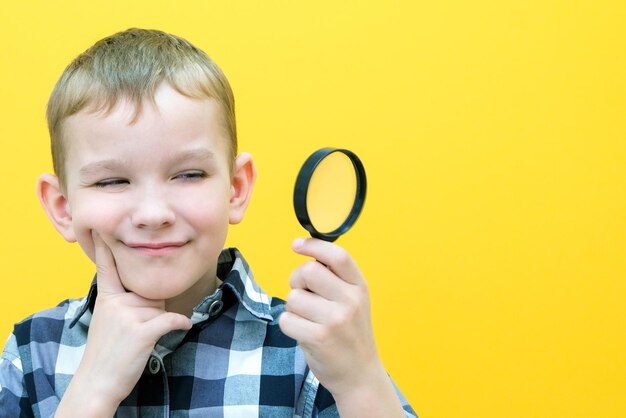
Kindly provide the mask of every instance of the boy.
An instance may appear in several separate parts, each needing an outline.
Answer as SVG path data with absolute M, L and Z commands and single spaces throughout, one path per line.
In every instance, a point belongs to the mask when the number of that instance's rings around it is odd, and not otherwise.
M 85 299 L 63 301 L 58 307 L 33 315 L 15 326 L 0 360 L 0 416 L 119 417 L 151 416 L 263 417 L 394 417 L 415 415 L 384 372 L 372 335 L 367 287 L 356 265 L 346 252 L 332 244 L 309 238 L 294 241 L 294 252 L 320 260 L 305 263 L 292 274 L 288 302 L 269 297 L 255 284 L 248 266 L 237 249 L 222 249 L 229 224 L 240 223 L 248 204 L 256 174 L 251 155 L 237 152 L 233 94 L 223 73 L 205 54 L 183 39 L 158 31 L 132 29 L 101 40 L 70 63 L 52 92 L 47 111 L 55 175 L 43 174 L 38 182 L 38 195 L 49 220 L 68 242 L 77 242 L 96 265 L 96 276 Z

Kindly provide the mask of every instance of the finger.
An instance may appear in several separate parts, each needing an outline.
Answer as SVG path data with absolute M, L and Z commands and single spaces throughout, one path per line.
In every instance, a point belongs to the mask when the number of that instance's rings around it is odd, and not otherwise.
M 99 294 L 110 293 L 124 293 L 126 292 L 120 280 L 114 258 L 109 248 L 104 242 L 96 231 L 92 229 L 92 236 L 95 248 L 95 261 L 97 274 L 96 275 Z
M 132 316 L 133 319 L 137 321 L 146 323 L 159 316 L 165 312 L 165 310 L 154 307 L 148 307 L 138 306 L 131 310 L 129 314 L 129 318 Z
M 285 309 L 303 318 L 316 323 L 321 324 L 325 323 L 329 315 L 335 308 L 334 304 L 320 296 L 303 289 L 294 289 L 288 295 Z
M 178 330 L 187 330 L 191 329 L 192 325 L 191 319 L 181 314 L 170 312 L 165 312 L 145 323 L 146 330 L 155 342 L 162 336 L 171 331 Z
M 126 291 L 128 292 L 121 294 L 117 295 L 124 298 L 121 300 L 125 306 L 132 307 L 139 307 L 154 308 L 165 312 L 165 300 L 160 300 L 148 299 L 141 296 L 135 293 Z
M 300 343 L 307 343 L 314 339 L 318 339 L 321 332 L 322 326 L 316 323 L 303 318 L 292 312 L 284 311 L 279 318 L 279 326 L 283 333 L 291 338 L 292 338 Z
M 345 281 L 352 284 L 359 285 L 365 284 L 365 281 L 357 265 L 347 251 L 335 244 L 314 238 L 300 239 L 295 240 L 292 245 L 293 250 L 299 254 L 312 257 L 326 266 L 340 278 Z
M 290 278 L 290 287 L 293 289 L 305 289 L 317 294 L 330 301 L 335 301 L 340 299 L 342 293 L 348 291 L 347 286 L 353 286 L 338 277 L 324 265 L 316 261 L 311 260 L 305 263 L 296 269 L 292 274 Z

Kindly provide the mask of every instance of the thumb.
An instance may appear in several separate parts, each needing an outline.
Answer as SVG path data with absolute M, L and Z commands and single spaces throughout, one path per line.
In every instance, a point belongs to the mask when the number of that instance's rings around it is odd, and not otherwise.
M 95 251 L 96 276 L 98 288 L 98 292 L 101 294 L 108 293 L 124 293 L 126 292 L 120 280 L 115 261 L 110 249 L 95 230 L 92 230 L 92 238 L 94 243 Z

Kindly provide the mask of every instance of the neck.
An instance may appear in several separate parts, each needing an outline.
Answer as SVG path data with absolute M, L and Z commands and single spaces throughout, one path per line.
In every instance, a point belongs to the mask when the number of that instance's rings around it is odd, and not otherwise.
M 215 275 L 201 279 L 183 293 L 175 297 L 165 301 L 165 310 L 169 312 L 175 312 L 186 316 L 191 317 L 194 307 L 198 305 L 205 297 L 214 293 L 218 286 L 219 280 Z

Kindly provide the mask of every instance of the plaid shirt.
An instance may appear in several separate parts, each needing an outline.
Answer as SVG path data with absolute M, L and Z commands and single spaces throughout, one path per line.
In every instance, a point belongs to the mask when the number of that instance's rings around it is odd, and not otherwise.
M 194 310 L 191 318 L 194 325 L 190 331 L 173 331 L 163 336 L 153 350 L 143 373 L 134 389 L 118 408 L 116 417 L 303 417 L 337 417 L 338 413 L 332 396 L 317 380 L 307 367 L 303 353 L 295 341 L 281 333 L 277 318 L 284 309 L 284 301 L 268 297 L 254 281 L 248 265 L 236 249 L 225 249 L 220 256 L 217 275 L 224 281 L 213 295 L 206 297 Z M 0 417 L 52 417 L 82 358 L 97 291 L 95 279 L 87 296 L 79 300 L 66 300 L 54 308 L 40 312 L 17 324 L 4 349 L 0 363 Z M 402 395 L 398 392 L 408 418 L 416 415 Z

